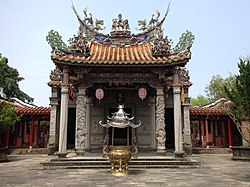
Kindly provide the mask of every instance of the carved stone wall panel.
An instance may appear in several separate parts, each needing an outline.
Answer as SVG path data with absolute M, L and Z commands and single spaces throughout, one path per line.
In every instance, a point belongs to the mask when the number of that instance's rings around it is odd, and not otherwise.
M 150 112 L 150 108 L 148 107 L 146 108 L 137 108 L 136 113 L 136 115 L 137 119 L 141 121 L 141 125 L 137 130 L 137 138 L 139 142 L 139 147 L 143 149 L 150 149 L 151 141 L 153 135 L 154 137 L 154 133 L 152 130 L 151 118 L 152 116 Z
M 49 146 L 55 146 L 56 140 L 55 138 L 56 134 L 56 116 L 57 106 L 51 106 L 50 119 L 50 131 L 49 135 L 50 133 L 49 138 Z
M 149 126 L 151 126 L 150 122 L 150 118 L 147 116 L 139 116 L 138 119 L 142 119 L 139 121 L 141 121 L 141 125 L 137 130 L 137 132 L 143 133 L 147 133 L 151 132 L 151 127 Z
M 149 107 L 147 108 L 138 108 L 137 111 L 137 116 L 143 115 L 147 115 L 147 117 L 150 113 L 150 108 Z M 138 119 L 140 119 L 139 117 Z
M 103 136 L 101 135 L 92 135 L 90 139 L 91 143 L 91 148 L 93 148 L 93 146 L 97 146 L 101 147 L 102 146 L 102 142 Z
M 150 136 L 152 135 L 149 133 L 144 133 L 142 134 L 138 133 L 137 136 L 138 144 L 139 148 L 142 148 L 143 145 L 143 148 L 149 148 L 150 146 L 151 140 Z
M 98 116 L 93 116 L 93 119 L 91 121 L 91 127 L 90 131 L 91 129 L 91 134 L 102 134 L 103 132 L 103 126 L 102 128 L 99 124 L 99 122 L 101 118 L 99 118 L 103 116 L 100 116 L 96 117 Z
M 100 120 L 103 120 L 104 115 L 104 111 L 103 108 L 92 107 L 91 109 L 90 126 L 90 145 L 91 149 L 101 148 L 102 146 L 102 140 L 104 135 L 104 131 L 103 127 L 100 126 L 99 123 Z
M 103 108 L 100 108 L 92 107 L 91 111 L 91 115 L 90 130 L 91 134 L 102 134 L 103 132 L 103 128 L 99 125 L 99 121 L 102 120 L 103 120 L 104 112 Z
M 96 116 L 103 115 L 103 108 L 92 107 L 91 110 L 91 114 L 92 116 Z

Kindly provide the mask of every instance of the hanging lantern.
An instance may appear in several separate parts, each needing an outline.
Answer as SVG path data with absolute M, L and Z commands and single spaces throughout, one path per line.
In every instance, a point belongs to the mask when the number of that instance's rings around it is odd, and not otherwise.
M 147 90 L 144 88 L 140 88 L 138 91 L 139 98 L 143 99 L 142 100 L 146 98 L 147 94 Z
M 104 98 L 104 93 L 103 89 L 99 88 L 100 89 L 97 89 L 95 93 L 96 97 L 99 101 Z

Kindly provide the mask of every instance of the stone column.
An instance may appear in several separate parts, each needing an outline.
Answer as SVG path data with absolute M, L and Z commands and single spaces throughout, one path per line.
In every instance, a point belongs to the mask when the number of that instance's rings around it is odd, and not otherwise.
M 156 130 L 156 126 L 155 121 L 156 123 L 155 116 L 155 97 L 149 97 L 150 111 L 150 122 L 152 129 L 151 127 L 151 132 L 152 136 L 151 137 L 151 142 L 150 140 L 151 144 L 150 147 L 153 151 L 154 150 L 156 149 L 156 139 L 154 133 L 155 135 Z
M 79 91 L 77 95 L 76 106 L 76 126 L 75 147 L 75 151 L 78 156 L 83 156 L 85 152 L 86 134 L 86 102 L 85 89 L 81 87 L 79 87 L 78 90 Z
M 166 150 L 165 145 L 166 138 L 165 125 L 165 108 L 164 95 L 163 88 L 159 89 L 156 89 L 156 112 L 155 110 L 156 118 L 156 131 L 157 149 L 157 153 L 163 155 L 165 155 Z
M 183 120 L 184 124 L 184 149 L 187 154 L 190 155 L 192 154 L 192 149 L 191 134 L 190 117 L 189 107 L 190 105 L 190 98 L 185 98 L 185 102 L 183 104 L 183 110 L 184 122 Z
M 50 97 L 51 112 L 50 113 L 50 129 L 49 133 L 48 150 L 48 155 L 53 155 L 56 149 L 56 136 L 59 137 L 56 135 L 57 117 L 58 113 L 57 109 L 58 103 L 57 93 L 57 89 L 56 87 L 52 87 L 52 97 Z
M 61 101 L 60 118 L 60 122 L 59 141 L 59 149 L 58 154 L 57 152 L 58 157 L 66 157 L 67 153 L 67 131 L 68 113 L 68 73 L 66 68 L 64 66 L 63 73 L 63 83 L 61 87 Z
M 90 125 L 91 117 L 90 119 L 91 114 L 91 110 L 92 98 L 88 97 L 86 97 L 86 137 L 85 146 L 85 150 L 90 150 Z
M 183 157 L 185 152 L 183 150 L 183 143 L 182 130 L 182 126 L 181 109 L 181 100 L 180 96 L 181 90 L 181 85 L 179 84 L 174 84 L 173 87 L 174 106 L 174 124 L 175 142 L 175 149 L 174 153 L 176 157 Z

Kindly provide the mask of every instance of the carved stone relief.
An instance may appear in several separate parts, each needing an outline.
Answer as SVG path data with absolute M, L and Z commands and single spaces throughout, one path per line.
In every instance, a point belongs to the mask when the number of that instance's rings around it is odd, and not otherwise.
M 165 112 L 165 108 L 164 97 L 162 93 L 161 95 L 157 95 L 156 100 L 156 134 L 157 144 L 157 148 L 161 149 L 165 149 L 166 134 L 165 129 L 165 116 L 164 118 Z
M 55 145 L 55 132 L 56 128 L 55 130 L 56 126 L 56 108 L 57 108 L 56 106 L 52 106 L 51 108 L 50 117 L 50 131 L 49 144 L 50 146 Z
M 77 113 L 76 116 L 76 148 L 80 148 L 84 149 L 85 148 L 86 132 L 86 98 L 82 93 L 78 95 L 76 102 L 77 103 L 76 108 Z

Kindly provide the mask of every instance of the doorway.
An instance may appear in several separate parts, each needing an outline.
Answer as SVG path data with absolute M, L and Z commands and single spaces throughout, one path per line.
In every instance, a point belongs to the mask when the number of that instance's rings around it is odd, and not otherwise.
M 165 111 L 165 121 L 166 127 L 165 125 L 166 135 L 166 141 L 165 145 L 167 149 L 174 149 L 175 144 L 174 143 L 174 109 L 172 108 L 166 108 Z
M 67 149 L 73 149 L 75 146 L 75 135 L 76 119 L 76 108 L 69 108 L 68 111 L 68 116 L 67 133 Z

